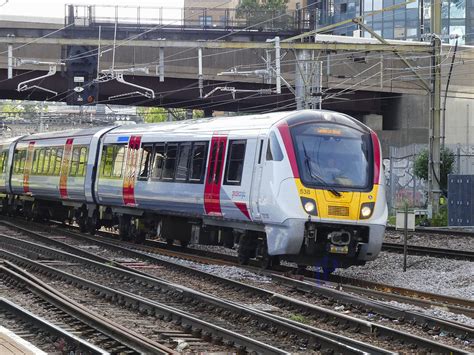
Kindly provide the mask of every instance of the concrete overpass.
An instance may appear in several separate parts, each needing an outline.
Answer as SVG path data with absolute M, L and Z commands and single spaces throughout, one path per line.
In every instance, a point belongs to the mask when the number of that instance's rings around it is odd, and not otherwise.
M 315 79 L 313 63 L 322 61 L 322 85 L 323 107 L 352 114 L 386 133 L 387 139 L 397 140 L 390 131 L 406 128 L 406 138 L 397 139 L 401 145 L 406 141 L 425 141 L 427 137 L 427 122 L 429 109 L 430 67 L 432 48 L 426 43 L 391 41 L 384 45 L 375 39 L 363 39 L 318 35 L 314 43 L 281 42 L 281 75 L 288 85 L 282 84 L 281 93 L 276 93 L 275 68 L 275 44 L 263 41 L 279 35 L 282 40 L 293 35 L 296 31 L 230 31 L 223 30 L 155 27 L 145 28 L 118 28 L 115 54 L 114 69 L 147 67 L 149 72 L 124 72 L 124 78 L 127 82 L 154 90 L 155 98 L 138 95 L 121 96 L 136 89 L 113 80 L 99 84 L 99 92 L 96 102 L 111 102 L 117 104 L 193 108 L 211 110 L 258 112 L 296 108 L 294 90 L 300 98 L 304 93 L 304 86 L 315 86 L 307 82 Z M 100 26 L 100 42 L 98 25 L 49 25 L 29 23 L 0 22 L 0 98 L 61 101 L 75 94 L 68 84 L 65 66 L 58 66 L 56 74 L 37 82 L 42 87 L 57 92 L 57 96 L 39 89 L 17 92 L 18 83 L 44 75 L 49 66 L 29 64 L 14 67 L 11 80 L 7 77 L 8 45 L 13 47 L 13 56 L 17 59 L 34 58 L 42 62 L 68 61 L 68 47 L 79 46 L 89 50 L 85 55 L 96 59 L 99 45 L 102 51 L 98 70 L 105 70 L 112 67 L 114 32 L 111 26 Z M 448 96 L 452 102 L 474 98 L 473 80 L 474 51 L 472 47 L 458 48 Z M 453 48 L 443 47 L 443 77 L 446 81 Z M 273 72 L 272 78 L 247 74 L 256 70 L 269 70 Z M 199 54 L 202 50 L 202 98 L 199 89 Z M 402 54 L 414 68 L 416 73 L 400 60 L 395 51 Z M 216 87 L 222 88 L 205 98 Z M 246 76 L 235 74 L 245 72 Z M 160 81 L 160 69 L 163 75 Z

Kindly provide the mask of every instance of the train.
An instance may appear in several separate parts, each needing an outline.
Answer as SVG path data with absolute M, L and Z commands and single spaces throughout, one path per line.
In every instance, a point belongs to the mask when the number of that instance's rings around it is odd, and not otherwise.
M 35 134 L 0 140 L 0 194 L 2 213 L 22 215 L 33 220 L 52 220 L 75 224 L 84 232 L 94 233 L 102 227 L 115 229 L 121 239 L 140 243 L 149 238 L 160 238 L 170 245 L 176 244 L 185 247 L 189 244 L 221 245 L 237 249 L 238 259 L 244 265 L 257 258 L 266 267 L 272 267 L 284 260 L 301 266 L 319 266 L 326 270 L 361 265 L 376 258 L 381 249 L 387 218 L 387 209 L 380 142 L 375 132 L 357 120 L 345 114 L 326 110 L 303 110 L 297 111 L 226 117 L 216 117 L 161 123 L 100 127 Z

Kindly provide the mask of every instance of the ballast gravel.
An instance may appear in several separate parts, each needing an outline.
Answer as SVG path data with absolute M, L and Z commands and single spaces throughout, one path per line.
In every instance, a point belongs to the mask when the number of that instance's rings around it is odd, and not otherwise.
M 367 262 L 366 266 L 353 266 L 347 269 L 337 269 L 334 274 L 349 277 L 356 278 L 373 282 L 384 283 L 395 286 L 466 299 L 474 300 L 474 263 L 467 261 L 429 257 L 408 255 L 407 260 L 407 270 L 403 273 L 403 255 L 385 252 L 381 252 L 375 261 Z
M 431 233 L 427 233 L 409 232 L 407 242 L 408 245 L 412 245 L 435 248 L 472 251 L 474 247 L 474 236 L 458 235 L 450 235 Z M 385 233 L 384 242 L 401 244 L 404 243 L 404 235 L 402 231 L 386 230 Z

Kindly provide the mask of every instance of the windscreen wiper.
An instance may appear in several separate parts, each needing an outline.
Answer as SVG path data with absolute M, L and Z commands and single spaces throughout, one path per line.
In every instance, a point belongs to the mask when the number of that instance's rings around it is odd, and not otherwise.
M 311 167 L 310 162 L 312 161 L 308 154 L 305 146 L 303 142 L 303 148 L 305 156 L 305 164 L 312 178 L 319 181 L 325 186 L 326 190 L 327 190 L 337 197 L 341 197 L 342 195 L 341 193 L 334 188 L 330 186 L 329 185 L 324 179 L 313 171 Z

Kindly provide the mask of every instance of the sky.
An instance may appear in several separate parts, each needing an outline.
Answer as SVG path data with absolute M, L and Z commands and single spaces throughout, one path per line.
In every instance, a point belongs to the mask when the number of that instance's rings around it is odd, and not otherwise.
M 178 8 L 183 6 L 183 0 L 140 0 L 133 2 L 129 0 L 71 0 L 67 1 L 57 0 L 10 0 L 3 6 L 1 6 L 6 0 L 0 0 L 0 17 L 4 16 L 51 17 L 64 18 L 65 10 L 65 4 L 84 5 L 108 5 L 131 6 L 129 5 L 144 7 L 150 6 L 151 7 Z

